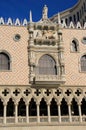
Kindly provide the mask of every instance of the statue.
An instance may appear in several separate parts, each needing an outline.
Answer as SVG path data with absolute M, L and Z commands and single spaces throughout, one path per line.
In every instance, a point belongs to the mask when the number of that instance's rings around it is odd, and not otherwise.
M 48 18 L 47 14 L 48 16 L 48 9 L 46 5 L 45 5 L 43 9 L 43 17 L 42 15 L 43 20 Z

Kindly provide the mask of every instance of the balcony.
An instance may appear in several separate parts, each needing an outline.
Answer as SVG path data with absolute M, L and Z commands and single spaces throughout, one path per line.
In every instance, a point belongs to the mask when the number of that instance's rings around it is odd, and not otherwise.
M 34 79 L 36 85 L 37 84 L 54 84 L 52 85 L 56 84 L 57 85 L 58 84 L 65 83 L 65 79 L 61 76 L 57 75 L 36 75 Z

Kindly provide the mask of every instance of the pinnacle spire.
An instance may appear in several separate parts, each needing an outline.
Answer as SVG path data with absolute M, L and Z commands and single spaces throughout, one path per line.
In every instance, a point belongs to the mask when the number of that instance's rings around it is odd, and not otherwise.
M 58 12 L 58 24 L 61 24 L 60 12 L 59 14 Z
M 32 22 L 32 11 L 30 9 L 30 22 Z

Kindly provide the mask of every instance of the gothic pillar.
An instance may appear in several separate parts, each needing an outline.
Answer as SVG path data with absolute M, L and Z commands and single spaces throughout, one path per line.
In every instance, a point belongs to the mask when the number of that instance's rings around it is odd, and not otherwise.
M 47 104 L 48 112 L 48 122 L 51 122 L 50 113 L 50 104 Z
M 81 109 L 81 104 L 78 104 L 79 114 L 80 118 L 80 122 L 82 122 L 82 118 Z
M 29 123 L 29 104 L 27 102 L 26 107 L 26 122 Z
M 69 121 L 72 122 L 71 111 L 71 104 L 68 104 L 68 108 L 69 116 Z
M 40 118 L 39 109 L 39 104 L 37 104 L 37 122 L 39 123 L 40 122 Z
M 58 106 L 58 113 L 59 119 L 59 123 L 61 123 L 61 108 L 59 103 Z
M 18 104 L 16 102 L 15 107 L 15 123 L 18 123 Z
M 4 104 L 4 124 L 6 124 L 6 114 L 7 104 Z

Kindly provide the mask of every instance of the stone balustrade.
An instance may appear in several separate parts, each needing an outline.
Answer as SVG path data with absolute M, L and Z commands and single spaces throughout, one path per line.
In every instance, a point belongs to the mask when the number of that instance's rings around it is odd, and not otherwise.
M 36 116 L 32 117 L 30 116 L 29 118 L 28 116 L 29 122 L 27 123 L 26 118 L 27 117 L 23 117 L 19 116 L 18 119 L 17 125 L 18 124 L 23 124 L 21 125 L 25 124 L 31 124 L 32 122 L 34 126 L 35 123 L 39 123 L 37 121 L 37 117 Z M 59 124 L 59 117 L 57 116 L 53 116 L 49 117 L 52 119 L 50 120 L 52 121 L 48 122 L 48 116 L 41 116 L 39 117 L 40 121 L 39 124 L 46 123 L 52 123 L 50 124 L 55 123 Z M 86 121 L 86 116 L 83 116 L 82 118 L 82 122 L 80 122 L 80 120 L 79 116 L 72 116 L 72 120 L 71 124 L 76 124 L 74 123 L 78 124 L 76 123 L 82 123 L 83 124 L 84 123 L 85 125 Z M 61 120 L 60 124 L 67 124 L 68 123 L 69 125 L 70 121 L 70 120 L 68 116 L 61 116 Z M 5 125 L 8 124 L 15 124 L 15 117 L 6 117 L 6 121 Z M 4 118 L 2 117 L 0 117 L 0 125 L 4 124 Z

